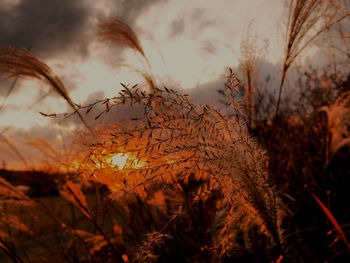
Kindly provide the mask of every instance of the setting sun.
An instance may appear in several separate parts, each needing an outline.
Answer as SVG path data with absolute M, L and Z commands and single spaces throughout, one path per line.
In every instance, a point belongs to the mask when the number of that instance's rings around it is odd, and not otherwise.
M 117 166 L 119 170 L 122 170 L 125 166 L 126 162 L 128 158 L 127 154 L 123 153 L 118 153 L 108 158 L 107 161 L 109 163 L 113 166 L 115 167 Z

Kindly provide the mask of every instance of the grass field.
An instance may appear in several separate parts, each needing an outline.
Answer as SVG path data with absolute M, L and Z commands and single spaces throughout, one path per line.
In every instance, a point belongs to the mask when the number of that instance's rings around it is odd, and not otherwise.
M 299 69 L 297 76 L 286 84 L 291 69 L 306 47 L 319 37 L 349 18 L 349 13 L 336 1 L 306 0 L 291 0 L 288 12 L 285 49 L 277 92 L 267 88 L 270 82 L 259 80 L 259 53 L 250 37 L 244 40 L 239 73 L 228 68 L 226 81 L 220 91 L 222 106 L 194 103 L 191 97 L 169 87 L 160 87 L 152 73 L 142 72 L 146 85 L 122 85 L 122 89 L 115 97 L 98 100 L 90 105 L 78 105 L 73 102 L 59 77 L 42 61 L 25 49 L 0 48 L 0 74 L 17 78 L 34 78 L 48 85 L 66 101 L 73 112 L 66 114 L 42 114 L 47 117 L 54 118 L 77 116 L 85 130 L 78 132 L 81 140 L 71 146 L 71 151 L 83 149 L 77 157 L 65 164 L 73 170 L 68 173 L 49 174 L 35 171 L 28 172 L 0 171 L 0 262 L 277 262 L 350 262 L 350 208 L 348 204 L 350 184 L 349 158 L 350 154 L 350 71 L 347 62 L 340 71 L 335 66 L 339 61 L 330 61 L 330 66 L 319 70 Z M 101 21 L 97 36 L 103 40 L 131 48 L 150 66 L 147 56 L 133 30 L 120 19 Z M 125 122 L 96 125 L 100 117 L 115 113 L 124 108 L 132 116 Z M 349 48 L 349 39 L 340 33 L 339 40 L 345 48 Z

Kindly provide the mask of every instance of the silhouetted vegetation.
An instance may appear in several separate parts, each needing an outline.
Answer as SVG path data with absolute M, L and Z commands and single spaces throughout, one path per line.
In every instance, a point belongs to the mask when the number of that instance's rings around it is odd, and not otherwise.
M 0 171 L 0 247 L 3 252 L 0 259 L 16 262 L 339 262 L 350 261 L 350 214 L 348 202 L 350 198 L 350 163 L 350 71 L 345 68 L 342 73 L 334 67 L 321 70 L 299 70 L 299 79 L 295 80 L 293 96 L 281 96 L 287 73 L 294 60 L 311 40 L 349 16 L 335 1 L 300 0 L 291 2 L 287 27 L 287 44 L 278 94 L 262 88 L 266 85 L 257 80 L 259 53 L 250 34 L 242 43 L 240 64 L 243 78 L 242 83 L 230 67 L 225 85 L 220 92 L 223 102 L 222 106 L 194 104 L 189 97 L 169 87 L 159 87 L 151 74 L 140 71 L 148 85 L 143 87 L 122 84 L 122 89 L 116 97 L 99 100 L 89 105 L 77 105 L 70 99 L 63 84 L 47 65 L 24 49 L 0 48 L 0 73 L 12 77 L 29 77 L 44 81 L 64 98 L 73 109 L 73 113 L 44 115 L 51 117 L 78 115 L 88 129 L 86 134 L 80 133 L 87 146 L 80 157 L 71 161 L 75 172 L 48 176 L 39 172 L 26 172 L 26 178 L 19 172 Z M 98 36 L 105 40 L 130 47 L 149 63 L 139 41 L 131 28 L 118 19 L 100 23 Z M 93 118 L 97 119 L 123 107 L 135 108 L 134 116 L 121 125 L 114 123 L 97 128 L 86 120 L 96 109 L 100 112 Z M 310 31 L 320 21 L 325 22 L 317 31 Z

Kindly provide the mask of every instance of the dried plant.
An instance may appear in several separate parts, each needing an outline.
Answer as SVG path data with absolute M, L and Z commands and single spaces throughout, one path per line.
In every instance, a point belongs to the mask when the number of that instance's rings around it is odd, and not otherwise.
M 156 232 L 156 233 L 149 234 L 146 236 L 146 240 L 145 240 L 140 248 L 136 253 L 135 258 L 135 262 L 158 262 L 159 258 L 159 256 L 153 251 L 156 249 L 164 245 L 164 242 L 166 239 L 173 238 L 168 235 Z
M 137 37 L 132 28 L 117 17 L 117 18 L 109 20 L 103 20 L 99 22 L 98 28 L 97 35 L 101 40 L 106 41 L 110 41 L 111 43 L 128 47 L 134 50 L 139 53 L 146 62 L 149 68 L 151 67 L 150 63 Z M 148 73 L 147 70 L 141 70 L 131 65 L 126 64 L 122 63 L 119 63 L 120 66 L 124 66 L 129 68 L 140 75 L 146 82 L 150 89 L 150 90 L 154 90 L 156 86 L 154 78 L 151 73 Z
M 67 91 L 62 82 L 54 73 L 45 63 L 41 61 L 25 49 L 21 48 L 16 49 L 11 47 L 0 47 L 0 74 L 5 76 L 9 78 L 29 78 L 38 80 L 43 82 L 48 85 L 57 93 L 63 98 L 64 98 L 74 111 L 77 109 L 77 105 L 73 102 L 69 96 Z M 80 113 L 78 112 L 77 114 L 87 128 L 90 129 L 90 128 Z
M 78 208 L 80 209 L 83 214 L 87 217 L 94 227 L 99 234 L 94 236 L 92 233 L 83 232 L 89 235 L 87 242 L 89 243 L 93 243 L 92 254 L 100 250 L 104 246 L 108 246 L 113 254 L 115 259 L 119 262 L 123 262 L 123 260 L 108 236 L 105 232 L 102 227 L 100 227 L 95 217 L 91 213 L 86 201 L 85 196 L 81 189 L 80 185 L 74 183 L 70 180 L 66 180 L 66 181 L 63 185 L 63 189 L 61 192 L 62 196 L 69 200 L 71 202 Z M 81 231 L 72 230 L 79 236 L 80 236 Z
M 0 137 L 5 144 L 8 145 L 12 152 L 22 161 L 26 168 L 29 168 L 29 166 L 27 162 L 24 157 L 15 145 L 5 136 L 1 134 L 0 133 Z
M 131 28 L 125 23 L 118 18 L 113 19 L 101 21 L 99 24 L 97 35 L 99 37 L 103 40 L 112 42 L 112 43 L 129 47 L 138 52 L 146 61 L 149 64 L 148 60 L 145 54 L 137 37 L 132 28 Z
M 327 115 L 329 135 L 331 139 L 330 144 L 330 149 L 332 156 L 342 147 L 350 143 L 350 132 L 349 134 L 350 127 L 350 91 L 343 93 L 333 104 L 320 108 L 320 111 L 324 111 Z
M 92 145 L 89 157 L 81 166 L 81 174 L 84 178 L 106 185 L 115 196 L 129 195 L 134 192 L 145 197 L 145 187 L 159 184 L 164 185 L 175 184 L 182 181 L 187 182 L 192 175 L 198 180 L 203 180 L 207 183 L 202 187 L 198 187 L 195 201 L 207 198 L 212 191 L 219 191 L 222 195 L 222 199 L 219 205 L 225 214 L 226 225 L 230 228 L 237 214 L 245 214 L 246 220 L 260 225 L 271 235 L 277 246 L 280 246 L 277 197 L 270 179 L 266 171 L 266 163 L 264 154 L 249 135 L 240 105 L 233 96 L 228 104 L 232 107 L 229 116 L 210 105 L 194 105 L 188 97 L 168 88 L 160 89 L 156 88 L 154 92 L 146 92 L 141 90 L 136 86 L 129 88 L 124 84 L 124 89 L 120 92 L 120 96 L 98 102 L 106 107 L 102 114 L 117 106 L 128 105 L 136 105 L 143 109 L 142 117 L 133 118 L 134 126 L 124 129 L 114 127 L 109 130 L 109 134 L 101 135 L 98 143 Z M 127 156 L 126 164 L 122 170 L 118 169 L 109 162 L 116 154 L 123 154 Z M 235 74 L 231 71 L 230 75 L 226 84 L 228 94 L 234 94 L 238 84 Z M 81 108 L 81 110 L 88 109 L 97 105 L 95 103 Z M 227 249 L 228 243 L 217 245 L 222 249 Z
M 247 124 L 249 129 L 251 128 L 253 120 L 255 96 L 255 92 L 256 86 L 258 79 L 258 73 L 257 64 L 259 59 L 263 59 L 267 50 L 267 46 L 268 44 L 265 40 L 264 46 L 258 48 L 258 39 L 257 35 L 252 35 L 252 29 L 253 23 L 250 23 L 245 37 L 242 41 L 240 47 L 240 57 L 239 62 L 243 77 L 244 83 L 244 96 L 247 115 Z
M 18 215 L 18 211 L 24 207 L 33 206 L 34 202 L 27 196 L 18 190 L 6 180 L 0 177 L 0 242 L 0 249 L 6 253 L 14 262 L 23 262 L 21 258 L 16 251 L 13 244 L 18 243 L 17 238 L 19 234 L 26 235 L 31 235 L 33 234 L 26 224 L 24 224 L 22 220 Z
M 348 199 L 349 195 L 349 168 L 347 160 L 349 156 L 348 131 L 347 132 L 349 105 L 348 95 L 349 91 L 348 71 L 343 76 L 330 65 L 318 71 L 314 70 L 299 72 L 300 80 L 295 82 L 295 86 L 300 88 L 300 93 L 293 93 L 295 104 L 285 104 L 278 119 L 271 123 L 261 122 L 259 141 L 264 145 L 268 152 L 269 160 L 269 170 L 280 192 L 282 210 L 287 216 L 283 223 L 283 239 L 288 252 L 287 258 L 294 262 L 302 260 L 307 261 L 346 261 L 349 256 L 348 242 L 346 240 L 348 232 L 347 226 L 349 219 Z
M 312 193 L 313 198 L 315 199 L 318 204 L 322 209 L 333 225 L 338 233 L 340 237 L 349 250 L 350 250 L 350 244 L 345 235 L 342 229 L 337 221 L 333 215 L 329 210 L 316 195 Z
M 284 56 L 282 67 L 282 71 L 276 107 L 275 114 L 275 118 L 278 114 L 280 104 L 282 89 L 289 69 L 294 61 L 305 48 L 315 39 L 320 35 L 328 30 L 336 24 L 348 17 L 349 13 L 334 1 L 328 0 L 289 0 L 289 6 L 286 30 L 286 36 Z

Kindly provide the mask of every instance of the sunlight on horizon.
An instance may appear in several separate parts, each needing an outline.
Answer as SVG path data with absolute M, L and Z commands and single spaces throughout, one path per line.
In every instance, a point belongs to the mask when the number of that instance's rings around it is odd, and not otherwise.
M 117 153 L 108 158 L 106 158 L 107 163 L 110 163 L 112 166 L 117 167 L 118 167 L 119 170 L 123 170 L 123 169 L 125 166 L 126 162 L 128 158 L 128 155 L 124 153 Z

